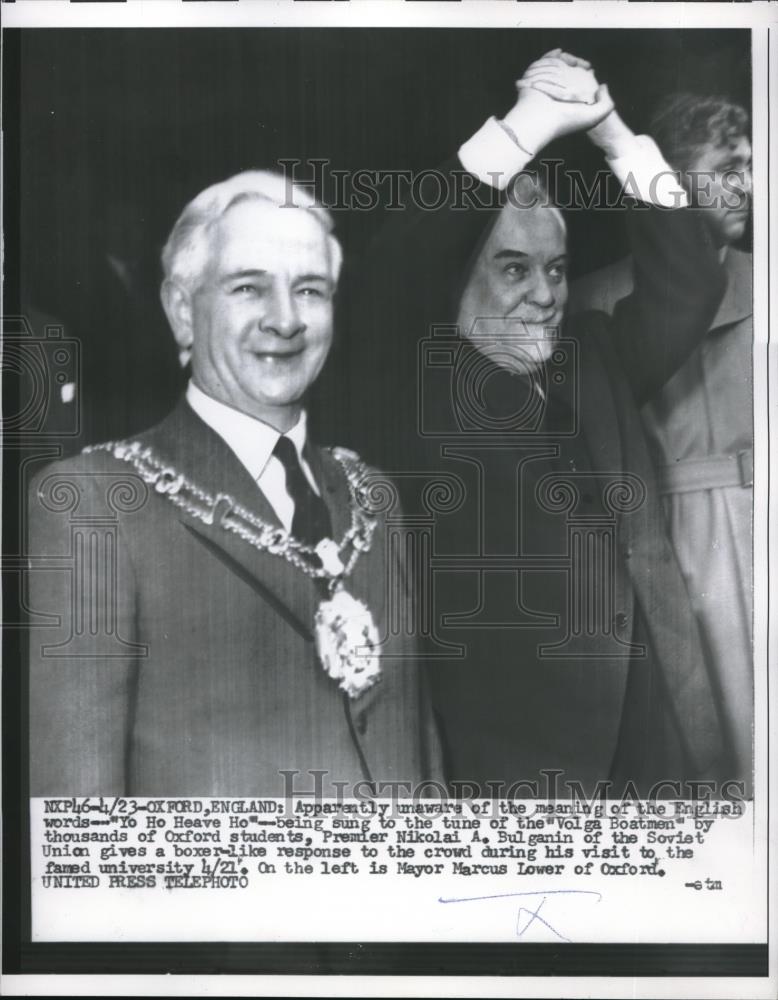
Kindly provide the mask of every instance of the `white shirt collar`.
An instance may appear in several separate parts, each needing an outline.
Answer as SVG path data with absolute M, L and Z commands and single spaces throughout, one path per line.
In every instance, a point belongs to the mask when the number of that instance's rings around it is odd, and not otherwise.
M 261 477 L 281 433 L 267 424 L 209 396 L 201 390 L 190 380 L 186 392 L 187 402 L 197 415 L 228 444 L 256 482 Z M 285 434 L 293 443 L 302 464 L 307 433 L 307 416 L 303 409 L 297 423 Z

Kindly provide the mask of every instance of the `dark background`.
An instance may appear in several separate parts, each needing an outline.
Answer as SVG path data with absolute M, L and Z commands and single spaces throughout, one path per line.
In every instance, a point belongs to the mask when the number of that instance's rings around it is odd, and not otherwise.
M 246 168 L 274 166 L 278 158 L 327 158 L 332 170 L 432 168 L 449 156 L 491 114 L 503 115 L 514 101 L 514 80 L 544 52 L 559 45 L 592 61 L 628 124 L 642 132 L 657 98 L 674 89 L 727 94 L 750 106 L 750 34 L 743 30 L 675 30 L 239 29 L 93 29 L 21 31 L 19 59 L 19 163 L 20 303 L 38 330 L 49 316 L 65 324 L 66 334 L 81 341 L 81 434 L 63 443 L 66 452 L 91 441 L 129 434 L 163 417 L 184 383 L 158 299 L 159 250 L 183 205 L 205 186 Z M 573 277 L 618 257 L 625 249 L 619 212 L 568 212 Z M 384 217 L 382 207 L 370 212 L 337 211 L 336 224 L 348 258 L 356 258 Z M 600 154 L 580 135 L 549 146 L 547 153 L 589 173 L 601 165 Z M 319 413 L 337 382 L 338 359 L 349 348 L 343 332 L 318 393 Z M 127 265 L 123 282 L 109 262 L 109 255 Z M 347 296 L 349 271 L 346 267 L 339 297 Z

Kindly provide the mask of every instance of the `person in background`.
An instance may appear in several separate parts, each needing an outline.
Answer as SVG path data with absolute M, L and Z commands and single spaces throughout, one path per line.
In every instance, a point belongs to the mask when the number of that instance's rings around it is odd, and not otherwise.
M 642 414 L 658 470 L 671 536 L 699 624 L 707 665 L 723 722 L 722 730 L 732 777 L 751 787 L 753 762 L 752 537 L 753 410 L 752 389 L 752 255 L 738 247 L 749 223 L 752 191 L 749 121 L 745 108 L 723 97 L 679 93 L 668 96 L 654 114 L 649 131 L 670 164 L 677 170 L 693 204 L 700 207 L 727 276 L 727 288 L 707 334 L 679 370 L 643 407 Z M 611 313 L 633 287 L 633 257 L 627 257 L 574 283 L 569 304 L 572 312 L 596 309 Z

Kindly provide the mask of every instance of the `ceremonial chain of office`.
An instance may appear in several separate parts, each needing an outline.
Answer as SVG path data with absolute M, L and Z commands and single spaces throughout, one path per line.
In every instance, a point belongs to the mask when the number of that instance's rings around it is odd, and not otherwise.
M 259 550 L 281 557 L 309 577 L 326 581 L 331 596 L 319 604 L 314 619 L 316 649 L 325 671 L 349 697 L 356 698 L 380 679 L 380 665 L 377 653 L 379 638 L 370 608 L 346 591 L 342 582 L 352 571 L 360 555 L 370 550 L 377 520 L 365 512 L 359 499 L 360 485 L 368 469 L 354 453 L 335 447 L 330 451 L 343 471 L 349 487 L 351 523 L 340 542 L 325 538 L 314 548 L 303 544 L 284 529 L 265 522 L 240 505 L 228 494 L 211 495 L 154 455 L 151 449 L 135 442 L 109 442 L 84 448 L 85 453 L 104 451 L 131 465 L 142 479 L 183 511 L 209 525 L 216 523 Z M 339 556 L 350 545 L 352 552 L 344 563 Z M 216 514 L 220 504 L 224 504 L 224 511 L 217 523 Z
M 107 451 L 117 458 L 130 464 L 144 481 L 182 510 L 209 525 L 218 524 L 258 549 L 281 557 L 311 578 L 326 580 L 332 589 L 341 578 L 350 574 L 362 552 L 370 551 L 376 520 L 364 510 L 358 496 L 367 468 L 355 454 L 345 449 L 333 448 L 331 452 L 343 471 L 349 487 L 351 522 L 340 543 L 327 539 L 314 548 L 301 542 L 283 528 L 263 521 L 225 493 L 209 494 L 171 466 L 160 460 L 149 447 L 143 448 L 138 440 L 129 443 L 119 441 L 89 446 L 83 449 L 84 453 Z M 345 563 L 340 560 L 339 554 L 350 545 L 353 551 Z M 220 504 L 224 504 L 224 512 L 217 523 L 216 514 Z

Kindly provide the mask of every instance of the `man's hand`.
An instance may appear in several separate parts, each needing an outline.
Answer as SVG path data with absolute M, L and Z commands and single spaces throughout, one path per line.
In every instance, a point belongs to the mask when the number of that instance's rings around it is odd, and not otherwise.
M 531 65 L 517 85 L 518 95 L 516 103 L 503 121 L 513 133 L 523 149 L 533 155 L 554 139 L 572 133 L 591 129 L 605 119 L 613 110 L 613 103 L 605 86 L 599 85 L 589 63 L 560 50 L 553 50 Z
M 531 87 L 557 100 L 590 104 L 595 103 L 598 84 L 590 62 L 556 48 L 531 64 L 516 85 L 519 90 Z

